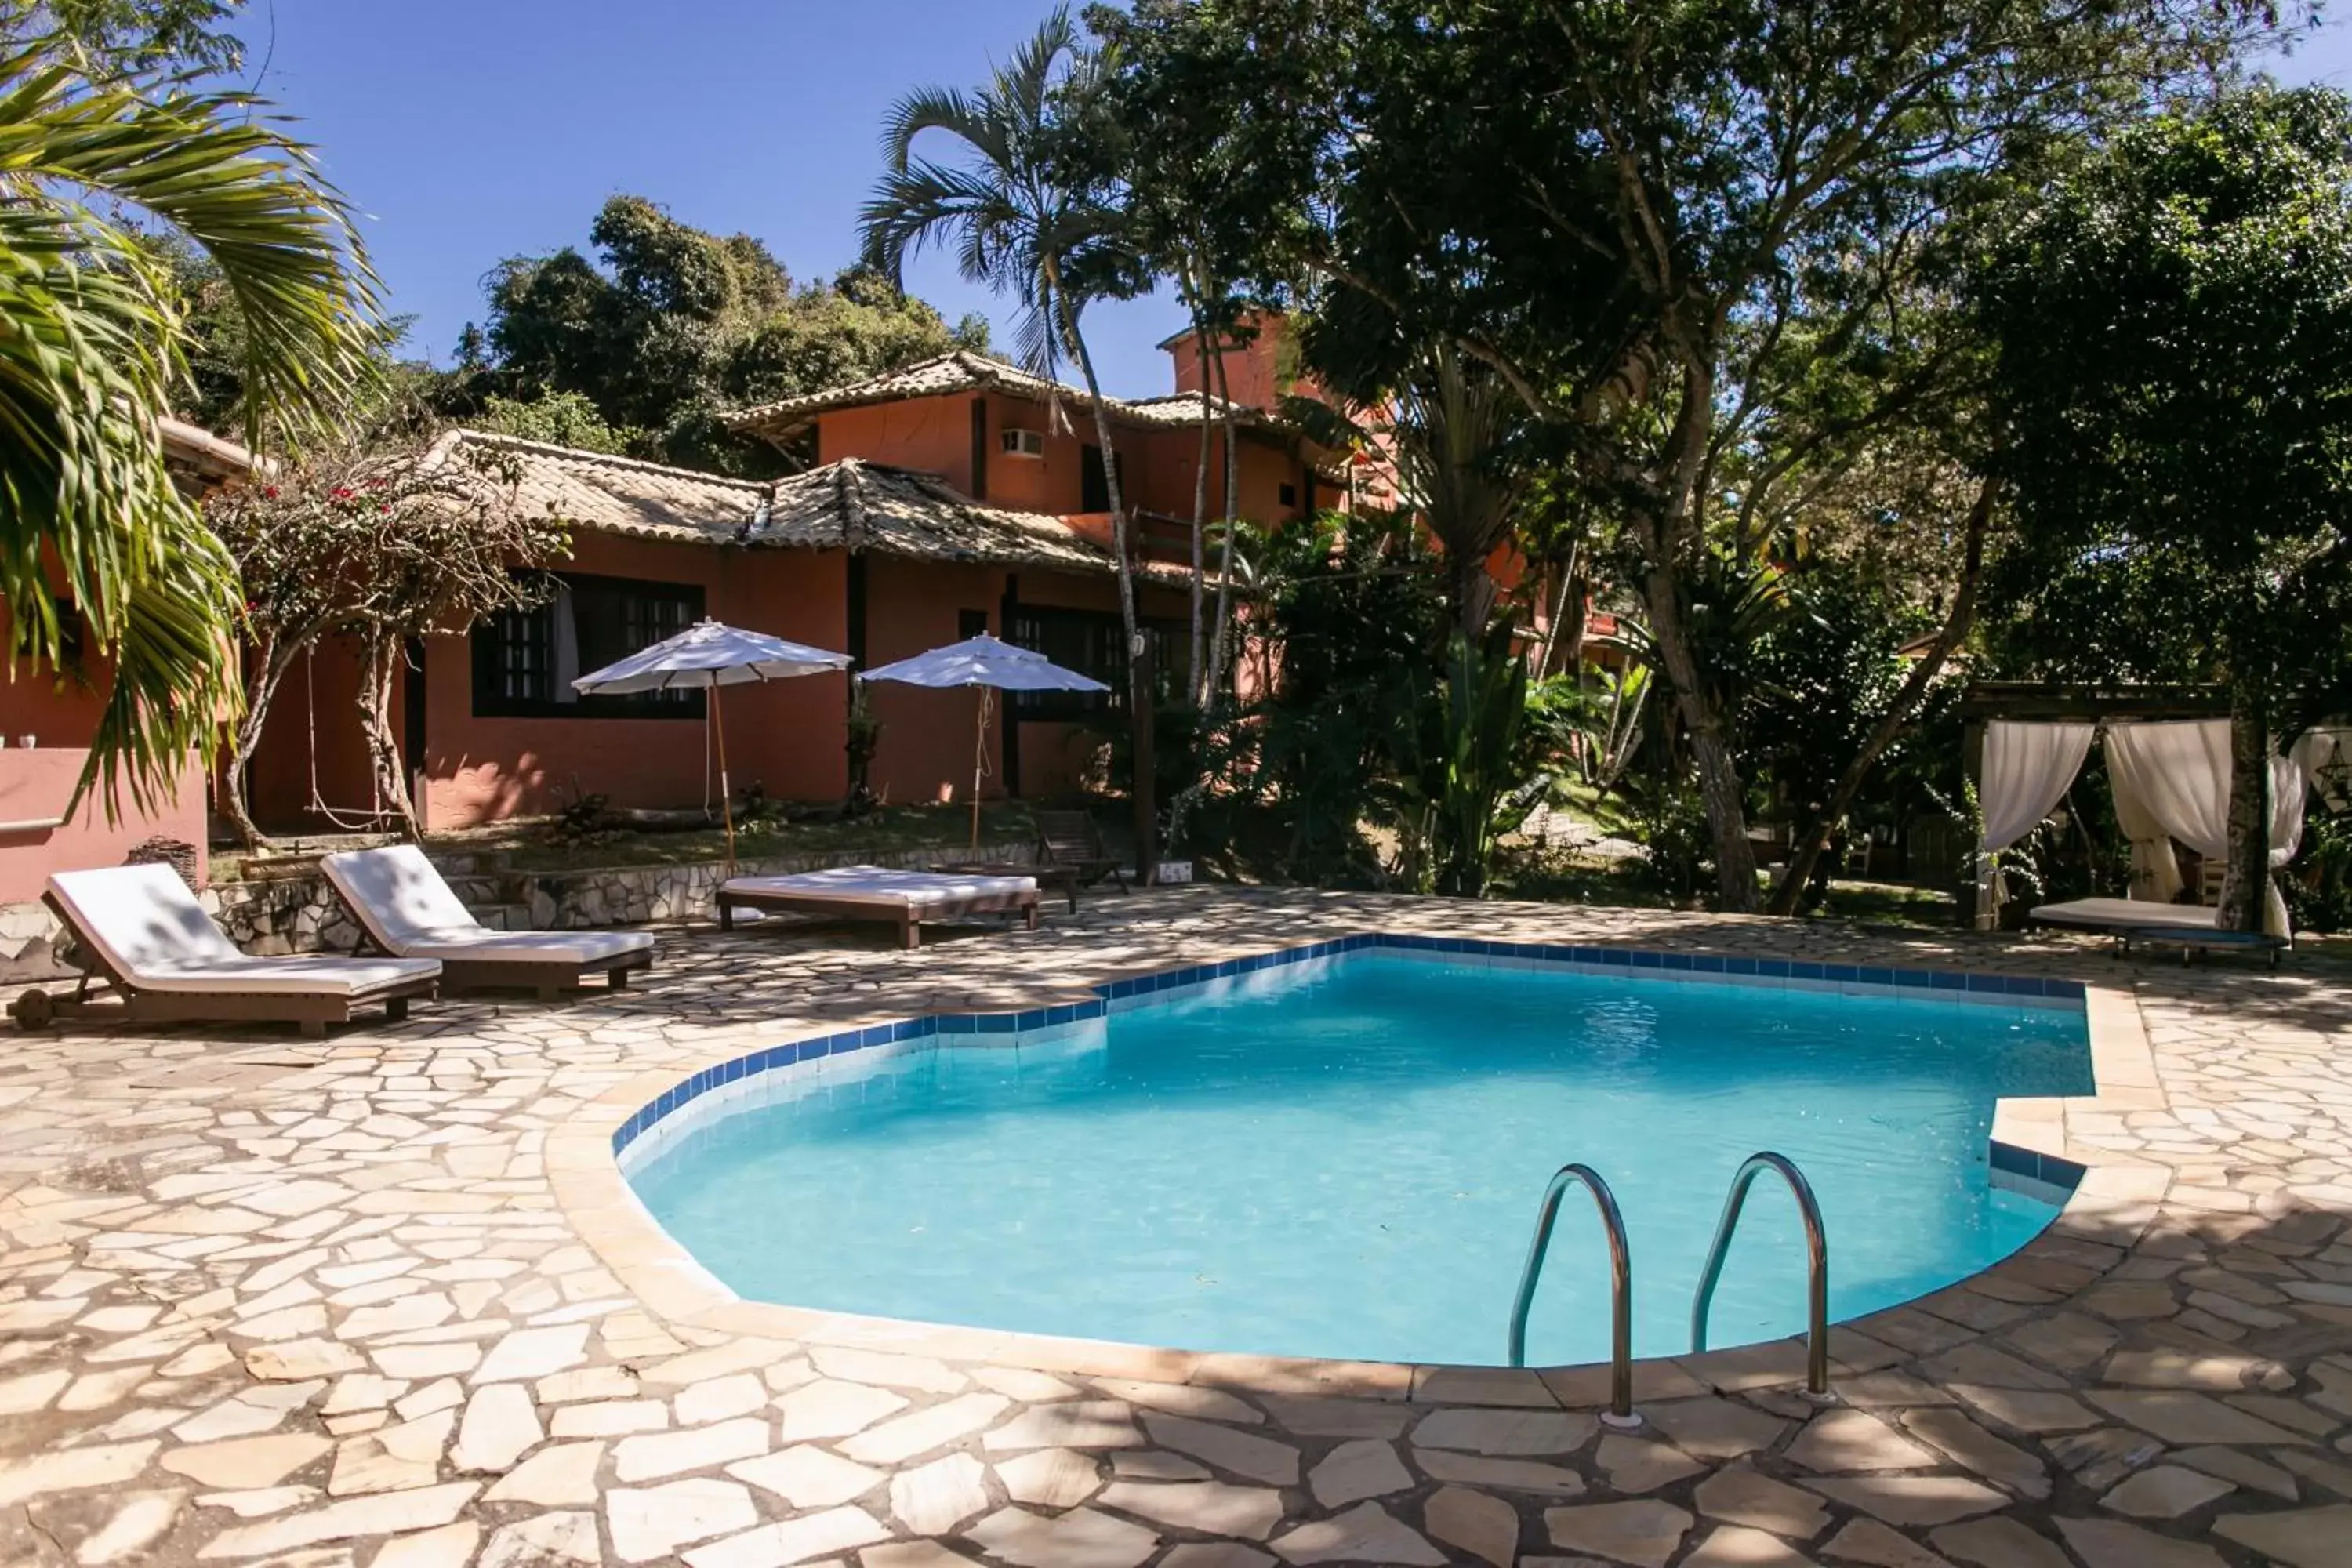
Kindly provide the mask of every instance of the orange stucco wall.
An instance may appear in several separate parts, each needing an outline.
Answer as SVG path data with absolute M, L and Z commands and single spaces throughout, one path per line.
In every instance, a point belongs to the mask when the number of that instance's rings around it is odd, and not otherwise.
M 428 829 L 443 830 L 558 809 L 578 792 L 607 795 L 620 807 L 699 805 L 705 795 L 708 738 L 698 719 L 476 717 L 473 710 L 471 648 L 466 637 L 426 638 L 423 675 L 427 699 L 422 808 Z M 565 571 L 702 586 L 706 613 L 723 621 L 829 649 L 846 647 L 846 602 L 842 557 L 799 551 L 732 551 L 583 533 Z M 845 676 L 817 675 L 783 682 L 730 689 L 723 698 L 730 775 L 738 789 L 758 781 L 772 795 L 792 799 L 830 799 L 846 787 L 841 718 L 846 704 Z M 302 669 L 299 666 L 271 712 L 253 781 L 256 816 L 269 829 L 318 831 L 330 825 L 308 809 L 311 745 Z M 351 652 L 330 645 L 315 658 L 319 794 L 331 807 L 364 810 L 372 795 L 357 733 Z M 394 695 L 395 731 L 401 730 L 405 689 Z
M 43 822 L 61 816 L 84 767 L 112 673 L 110 662 L 93 653 L 79 674 L 62 679 L 48 665 L 16 659 L 0 689 L 0 824 Z M 49 872 L 120 864 L 130 848 L 151 837 L 162 836 L 197 846 L 200 882 L 205 868 L 206 795 L 201 769 L 192 757 L 170 799 L 152 812 L 139 812 L 124 792 L 121 821 L 110 825 L 98 800 L 87 799 L 70 820 L 57 827 L 28 826 L 0 832 L 0 904 L 37 900 Z M 0 613 L 0 639 L 11 633 L 7 616 Z M 37 742 L 29 750 L 19 743 L 27 735 Z
M 938 474 L 967 495 L 984 489 L 988 504 L 1066 517 L 1084 515 L 1084 448 L 1097 442 L 1090 415 L 1076 407 L 1064 408 L 1065 426 L 1057 428 L 1045 405 L 996 395 L 957 394 L 824 414 L 817 424 L 820 461 L 852 456 Z M 1184 519 L 1192 516 L 1200 451 L 1198 428 L 1123 426 L 1115 433 L 1125 500 L 1130 507 Z M 1307 498 L 1306 471 L 1296 455 L 1273 443 L 1245 438 L 1238 446 L 1242 514 L 1267 522 L 1303 515 Z M 987 406 L 982 477 L 975 482 L 971 459 L 971 407 L 976 396 Z M 1009 456 L 1001 448 L 1003 431 L 1015 428 L 1037 431 L 1044 440 L 1037 457 Z M 1213 513 L 1222 507 L 1223 464 L 1221 435 L 1212 441 L 1210 504 Z M 1317 493 L 1318 506 L 1339 504 L 1345 498 L 1327 484 Z M 1284 506 L 1279 489 L 1286 483 L 1294 487 L 1293 502 Z
M 422 807 L 428 829 L 438 831 L 558 810 L 578 792 L 605 794 L 616 806 L 693 806 L 706 799 L 707 729 L 698 720 L 478 718 L 473 714 L 471 648 L 466 637 L 427 638 L 423 675 L 427 700 Z M 841 553 L 781 550 L 726 551 L 583 534 L 566 571 L 702 585 L 707 612 L 721 620 L 819 647 L 849 652 L 847 562 Z M 846 704 L 845 677 L 823 675 L 769 685 L 730 688 L 723 697 L 730 775 L 739 789 L 757 780 L 775 797 L 810 801 L 835 800 L 847 787 L 841 719 Z M 957 640 L 964 611 L 984 612 L 990 630 L 1000 633 L 1007 574 L 1000 568 L 875 556 L 866 558 L 866 663 L 877 666 Z M 870 780 L 893 803 L 970 799 L 978 700 L 971 691 L 933 691 L 884 683 L 871 689 L 871 705 L 884 725 Z M 311 740 L 304 669 L 299 665 L 274 707 L 252 779 L 256 816 L 272 831 L 322 831 L 332 825 L 309 808 Z M 355 721 L 353 658 L 348 647 L 328 644 L 314 658 L 320 796 L 338 810 L 365 811 L 372 796 Z M 1021 727 L 1019 793 L 1042 798 L 1069 792 L 1094 764 L 1098 744 L 1077 725 L 1028 722 Z M 1019 595 L 1027 603 L 1115 613 L 1118 600 L 1111 579 L 1033 572 L 1019 575 Z M 984 799 L 1004 795 L 1003 703 L 990 727 Z M 1147 589 L 1141 607 L 1147 616 L 1179 622 L 1186 613 L 1181 594 Z M 394 696 L 395 730 L 401 729 L 404 689 Z

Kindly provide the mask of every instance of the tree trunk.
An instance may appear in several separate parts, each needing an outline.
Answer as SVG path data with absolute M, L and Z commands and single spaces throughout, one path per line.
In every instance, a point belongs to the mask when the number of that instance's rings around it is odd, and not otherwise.
M 1818 821 L 1792 850 L 1790 860 L 1766 904 L 1766 913 L 1783 916 L 1795 914 L 1817 860 L 1831 848 L 1833 834 L 1881 757 L 1906 728 L 1953 651 L 1965 639 L 1972 625 L 1982 567 L 1984 542 L 1995 498 L 1994 483 L 1985 480 L 1967 521 L 1962 574 L 1945 625 L 1845 770 Z
M 1193 513 L 1191 532 L 1190 628 L 1186 680 L 1195 711 L 1204 711 L 1208 705 L 1204 662 L 1204 534 L 1209 492 L 1208 488 L 1214 413 L 1207 386 L 1208 334 L 1196 312 L 1194 331 L 1195 343 L 1202 372 L 1202 408 Z
M 1107 494 L 1111 510 L 1115 563 L 1127 658 L 1131 754 L 1137 761 L 1132 782 L 1138 823 L 1148 837 L 1156 829 L 1155 781 L 1143 764 L 1151 753 L 1150 737 L 1144 731 L 1150 722 L 1150 671 L 1138 619 L 1128 518 L 1111 424 L 1074 306 L 1056 272 L 1052 284 L 1069 345 L 1078 363 L 1090 401 L 1104 465 Z M 1146 865 L 1157 863 L 1157 846 L 1148 841 L 1138 846 L 1139 862 Z
M 247 771 L 259 745 L 270 706 L 294 654 L 275 638 L 264 640 L 257 649 L 258 671 L 247 697 L 247 705 L 236 727 L 226 763 L 221 795 L 221 810 L 247 850 L 259 849 L 270 842 L 254 821 L 249 808 Z
M 1213 708 L 1219 702 L 1230 655 L 1232 622 L 1232 595 L 1238 504 L 1238 469 L 1235 434 L 1223 341 L 1219 339 L 1211 343 L 1211 367 L 1213 371 L 1220 410 L 1224 479 L 1220 575 L 1212 636 L 1205 708 Z
M 2262 931 L 2269 877 L 2270 747 L 2267 694 L 2257 680 L 2246 678 L 2232 679 L 2231 693 L 2231 784 L 2228 821 L 2228 863 L 2216 922 L 2223 930 L 2248 931 Z
M 1727 912 L 1757 912 L 1760 901 L 1756 881 L 1756 864 L 1745 817 L 1742 782 L 1716 704 L 1702 684 L 1682 618 L 1678 582 L 1674 571 L 1654 563 L 1644 575 L 1644 594 L 1654 637 L 1696 768 L 1716 855 L 1720 908 Z
M 1487 571 L 1484 555 L 1466 550 L 1449 552 L 1448 564 L 1456 628 L 1475 646 L 1483 637 L 1493 615 L 1498 587 Z
M 401 837 L 411 844 L 421 841 L 421 831 L 410 795 L 391 714 L 393 681 L 400 662 L 402 639 L 388 634 L 371 634 L 362 638 L 358 701 L 362 735 L 377 793 L 397 814 Z

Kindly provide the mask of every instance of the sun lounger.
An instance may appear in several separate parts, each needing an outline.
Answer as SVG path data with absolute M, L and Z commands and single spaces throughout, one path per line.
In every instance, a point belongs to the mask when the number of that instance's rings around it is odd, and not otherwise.
M 580 987 L 591 974 L 604 974 L 609 989 L 625 989 L 628 972 L 651 965 L 654 940 L 648 933 L 627 931 L 499 931 L 482 927 L 419 848 L 404 845 L 324 856 L 320 868 L 376 947 L 394 956 L 438 960 L 447 987 L 526 987 L 551 1000 L 562 990 Z
M 1043 864 L 1066 868 L 1076 874 L 1079 885 L 1090 887 L 1108 876 L 1123 893 L 1129 890 L 1123 871 L 1124 860 L 1109 852 L 1091 815 L 1083 810 L 1040 810 L 1034 814 L 1039 831 L 1036 858 Z
M 885 922 L 896 925 L 904 949 L 919 947 L 920 924 L 988 912 L 1021 912 L 1031 931 L 1037 927 L 1038 889 L 1031 877 L 944 874 L 857 866 L 786 876 L 734 878 L 722 885 L 717 898 L 721 928 L 731 930 L 735 910 L 741 908 L 796 913 L 835 920 Z
M 121 1000 L 121 1016 L 140 1023 L 232 1020 L 296 1022 L 307 1035 L 323 1035 L 327 1024 L 347 1022 L 358 1009 L 381 1004 L 390 1022 L 404 1018 L 410 998 L 434 995 L 443 966 L 431 959 L 321 957 L 256 958 L 241 953 L 168 865 L 147 864 L 54 874 L 48 879 L 46 902 L 75 933 L 87 968 L 82 984 L 71 998 L 23 997 L 14 1010 L 20 1023 L 39 1027 L 55 1014 L 87 1008 L 91 973 L 103 974 Z
M 2110 936 L 2116 940 L 2117 956 L 2128 955 L 2132 942 L 2180 948 L 2185 963 L 2191 949 L 2268 951 L 2273 967 L 2285 940 L 2264 933 L 2220 929 L 2216 924 L 2218 910 L 2214 907 L 2108 898 L 2090 898 L 2036 907 L 2030 911 L 2030 918 L 2038 924 Z

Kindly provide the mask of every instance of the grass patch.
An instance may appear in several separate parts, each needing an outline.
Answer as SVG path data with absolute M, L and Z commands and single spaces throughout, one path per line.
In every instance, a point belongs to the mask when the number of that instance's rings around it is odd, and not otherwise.
M 428 847 L 446 851 L 495 854 L 512 870 L 548 872 L 714 862 L 725 857 L 725 837 L 721 827 L 661 832 L 621 831 L 576 843 L 557 840 L 549 823 L 512 823 L 428 837 Z M 739 859 L 851 852 L 891 855 L 933 851 L 950 858 L 968 849 L 971 832 L 969 805 L 889 805 L 856 818 L 789 821 L 768 817 L 738 826 L 737 852 Z M 979 842 L 984 846 L 1034 842 L 1036 824 L 1026 804 L 1013 802 L 982 805 Z

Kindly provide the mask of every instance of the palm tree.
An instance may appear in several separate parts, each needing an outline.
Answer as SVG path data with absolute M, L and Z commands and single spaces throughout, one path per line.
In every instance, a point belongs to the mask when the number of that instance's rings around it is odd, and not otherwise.
M 1141 666 L 1128 527 L 1111 423 L 1078 319 L 1086 300 L 1071 276 L 1118 243 L 1118 216 L 1092 178 L 1074 174 L 1063 152 L 1069 106 L 1087 93 L 1099 68 L 1066 8 L 1059 8 L 976 91 L 929 87 L 901 98 L 886 118 L 883 142 L 887 169 L 861 213 L 866 260 L 897 281 L 907 261 L 930 244 L 953 244 L 963 278 L 1011 296 L 1019 306 L 1014 344 L 1024 368 L 1054 384 L 1066 353 L 1076 363 L 1088 395 L 1107 479 L 1123 628 L 1130 656 L 1130 712 L 1141 713 Z M 913 143 L 929 131 L 961 143 L 950 163 L 913 156 Z
M 12 626 L 10 653 L 58 661 L 63 650 L 59 587 L 89 627 L 89 646 L 112 663 L 111 681 L 77 797 L 96 787 L 112 816 L 123 785 L 142 808 L 170 797 L 193 748 L 210 753 L 218 724 L 238 703 L 236 570 L 165 470 L 160 426 L 184 379 L 183 317 L 169 274 L 140 222 L 172 232 L 215 262 L 245 321 L 249 439 L 307 429 L 369 374 L 378 321 L 371 275 L 344 205 L 250 97 L 121 79 L 92 82 L 60 39 L 0 37 L 0 602 Z

